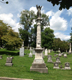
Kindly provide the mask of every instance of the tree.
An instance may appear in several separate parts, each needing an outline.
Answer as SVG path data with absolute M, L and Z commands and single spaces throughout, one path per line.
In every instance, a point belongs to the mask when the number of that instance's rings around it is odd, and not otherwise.
M 23 40 L 19 38 L 19 36 L 17 32 L 15 32 L 11 29 L 9 29 L 6 35 L 3 35 L 2 38 L 1 38 L 5 48 L 9 50 L 15 50 L 15 48 L 20 48 L 22 44 L 22 42 Z
M 46 0 L 52 3 L 54 7 L 56 3 L 56 5 L 60 5 L 59 10 L 66 9 L 64 8 L 69 9 L 72 5 L 72 0 Z
M 64 52 L 69 49 L 69 43 L 66 41 L 61 41 L 60 38 L 55 38 L 53 41 L 53 45 L 52 43 L 53 47 L 53 50 L 56 51 L 60 48 L 60 51 L 63 52 Z
M 0 47 L 2 47 L 2 39 L 1 38 L 2 36 L 7 34 L 8 30 L 8 29 L 11 27 L 7 25 L 9 24 L 4 23 L 1 19 L 0 21 Z
M 61 38 L 54 38 L 52 46 L 54 51 L 56 51 L 60 48 L 59 44 L 61 40 L 59 39 Z
M 47 49 L 52 49 L 52 47 L 54 36 L 53 32 L 55 32 L 53 30 L 48 27 L 49 28 L 45 28 L 45 29 L 42 33 L 42 41 L 41 39 L 42 43 L 42 47 L 49 48 Z
M 25 44 L 25 46 L 28 46 L 29 36 L 31 34 L 29 34 L 32 23 L 32 22 L 34 18 L 34 11 L 23 10 L 21 13 L 20 22 L 21 25 L 23 25 L 23 28 L 19 28 L 19 33 L 21 37 L 21 40 L 22 38 Z
M 4 2 L 3 1 L 5 0 L 0 1 L 0 2 L 8 4 L 9 2 L 8 1 Z

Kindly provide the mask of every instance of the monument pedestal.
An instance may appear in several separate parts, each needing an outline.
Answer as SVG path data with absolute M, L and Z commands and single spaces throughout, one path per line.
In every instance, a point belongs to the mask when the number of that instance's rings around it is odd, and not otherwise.
M 35 58 L 33 62 L 31 68 L 30 66 L 30 71 L 36 71 L 42 73 L 48 73 L 48 68 L 47 68 L 45 63 L 44 62 L 43 58 L 42 57 L 42 50 L 44 49 L 40 48 L 36 48 L 35 50 L 36 54 L 35 52 Z

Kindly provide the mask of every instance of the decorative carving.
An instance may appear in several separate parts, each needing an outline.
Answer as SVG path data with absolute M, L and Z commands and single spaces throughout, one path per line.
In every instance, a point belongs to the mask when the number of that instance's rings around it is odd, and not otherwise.
M 41 10 L 42 6 L 40 6 L 36 5 L 38 12 L 37 11 L 37 16 L 38 18 L 41 17 Z

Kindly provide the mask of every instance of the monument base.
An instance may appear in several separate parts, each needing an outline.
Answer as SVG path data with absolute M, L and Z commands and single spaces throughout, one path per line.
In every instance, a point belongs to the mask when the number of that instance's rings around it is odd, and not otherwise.
M 6 66 L 12 66 L 14 64 L 12 63 L 5 63 Z
M 33 62 L 31 68 L 30 66 L 30 71 L 36 71 L 42 73 L 48 73 L 48 67 L 47 69 L 45 62 L 44 64 L 43 56 L 43 52 L 42 54 L 43 49 L 41 48 L 35 48 L 35 58 Z
M 32 63 L 32 66 L 30 67 L 30 71 L 36 71 L 42 73 L 48 73 L 48 69 L 45 64 L 46 63 Z
M 67 69 L 68 70 L 72 70 L 70 69 L 72 68 L 68 67 L 63 68 L 66 70 Z
M 53 69 L 59 69 L 59 67 L 53 67 Z
M 46 62 L 53 63 L 52 59 L 51 61 L 48 61 Z

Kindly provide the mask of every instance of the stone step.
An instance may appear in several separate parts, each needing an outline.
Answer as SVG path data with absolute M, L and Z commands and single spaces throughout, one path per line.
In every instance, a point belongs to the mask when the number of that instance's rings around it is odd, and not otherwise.
M 27 79 L 15 78 L 4 77 L 0 77 L 0 80 L 34 80 L 32 79 Z

